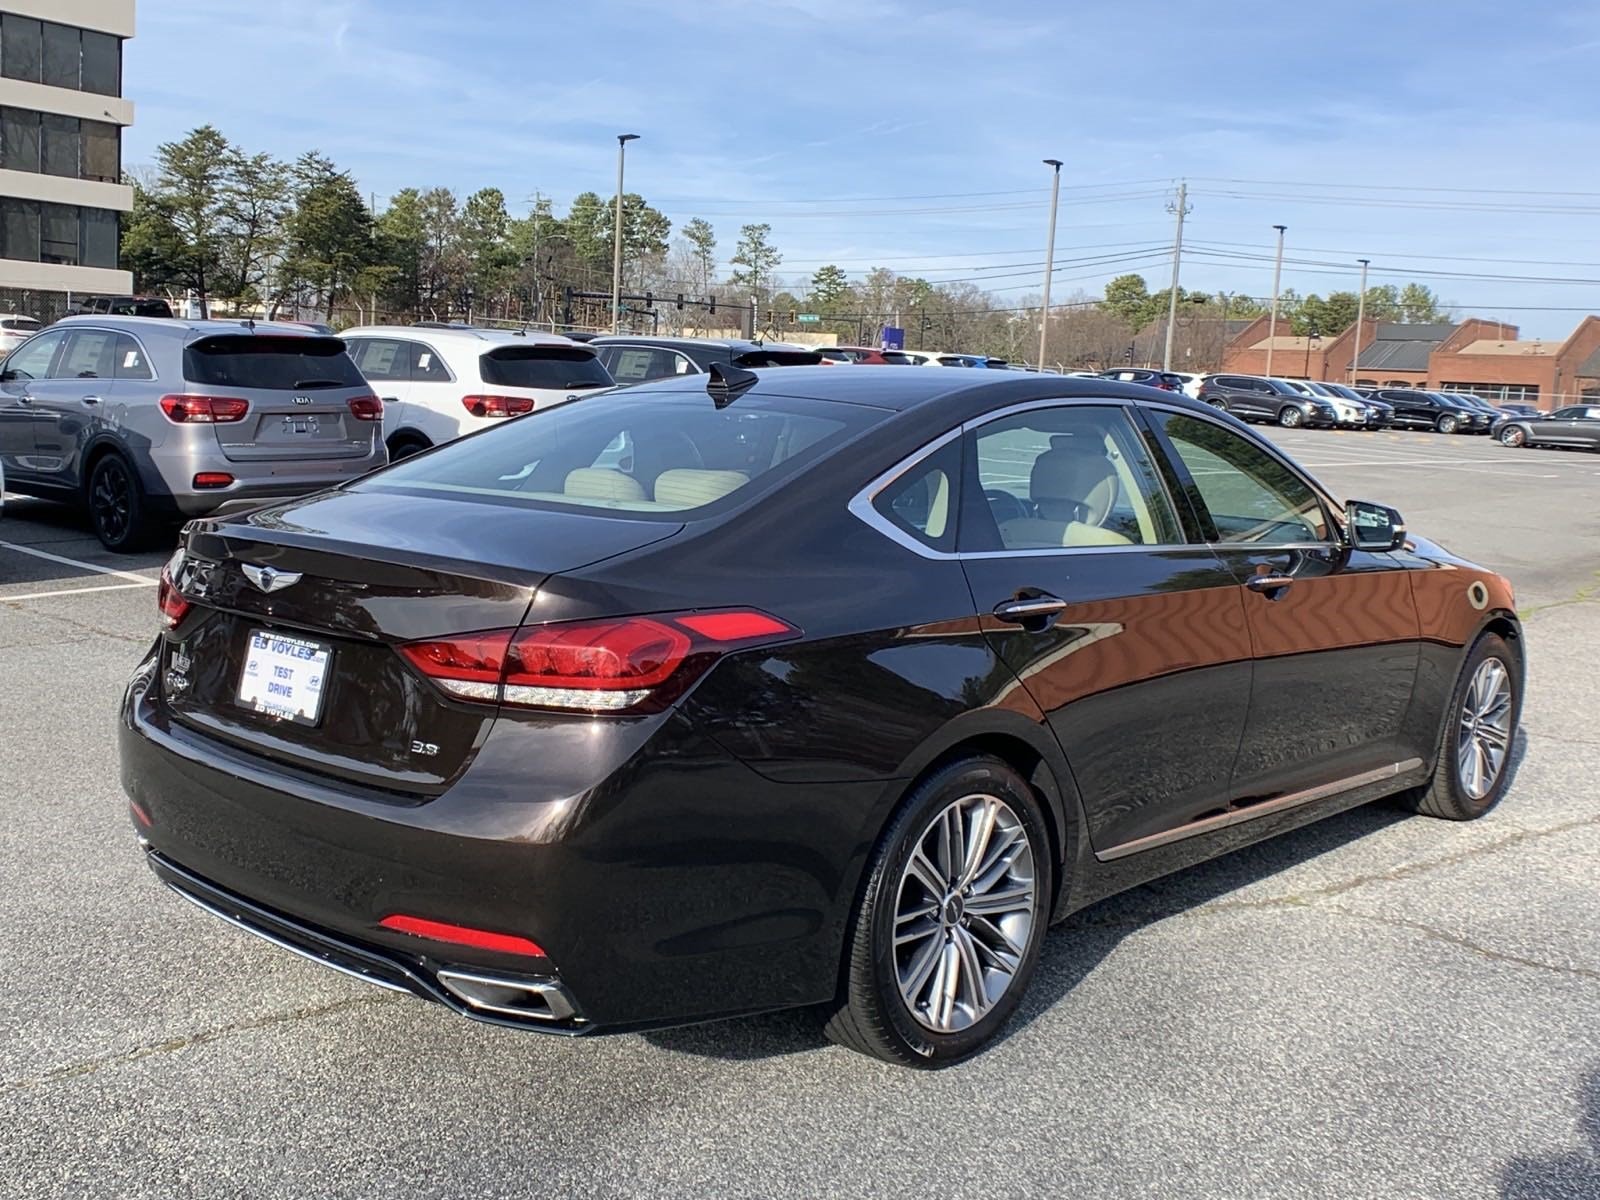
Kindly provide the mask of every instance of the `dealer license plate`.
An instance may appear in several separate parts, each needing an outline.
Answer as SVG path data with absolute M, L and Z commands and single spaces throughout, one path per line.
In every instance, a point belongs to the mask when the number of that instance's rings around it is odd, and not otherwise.
M 325 645 L 264 630 L 251 631 L 238 693 L 239 703 L 258 712 L 303 724 L 316 724 L 319 718 L 332 649 Z

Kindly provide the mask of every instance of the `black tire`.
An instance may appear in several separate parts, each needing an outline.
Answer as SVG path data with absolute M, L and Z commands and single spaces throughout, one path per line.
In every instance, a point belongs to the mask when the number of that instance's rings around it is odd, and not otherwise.
M 1502 798 L 1510 775 L 1523 693 L 1523 664 L 1518 654 L 1498 634 L 1484 633 L 1468 653 L 1444 717 L 1432 778 L 1428 783 L 1400 796 L 1401 803 L 1416 813 L 1455 821 L 1474 820 L 1488 813 Z M 1492 784 L 1482 796 L 1474 797 L 1463 781 L 1458 751 L 1467 693 L 1480 668 L 1490 658 L 1497 659 L 1506 671 L 1510 691 L 1509 724 L 1505 754 Z
M 1292 405 L 1285 405 L 1278 414 L 1277 423 L 1283 428 L 1297 428 L 1305 423 L 1305 417 L 1299 408 Z
M 900 1065 L 932 1070 L 953 1064 L 978 1052 L 998 1034 L 1017 1007 L 1037 964 L 1054 896 L 1055 862 L 1043 810 L 1028 783 L 1006 763 L 992 757 L 976 756 L 949 763 L 921 780 L 902 801 L 874 851 L 846 938 L 840 994 L 828 1008 L 825 1032 L 830 1039 L 847 1048 Z M 916 1018 L 900 991 L 895 954 L 896 908 L 908 864 L 936 819 L 954 803 L 974 795 L 993 796 L 1007 806 L 1018 822 L 1032 856 L 1031 925 L 1008 986 L 987 1012 L 965 1028 L 949 1033 L 933 1030 Z M 951 918 L 965 925 L 972 916 Z M 934 936 L 949 944 L 951 934 Z M 937 906 L 942 924 L 946 909 Z
M 388 448 L 390 462 L 396 462 L 431 448 L 431 442 L 422 435 L 413 433 L 400 433 L 389 439 Z
M 1527 430 L 1520 426 L 1514 425 L 1508 425 L 1499 432 L 1498 439 L 1502 445 L 1515 448 L 1525 446 L 1528 441 Z
M 1460 425 L 1457 418 L 1449 414 L 1443 414 L 1437 420 L 1436 430 L 1442 434 L 1454 434 Z
M 149 512 L 149 506 L 136 472 L 120 454 L 108 453 L 96 462 L 90 474 L 86 497 L 91 524 L 97 537 L 105 548 L 115 553 L 132 553 L 148 548 L 157 532 L 157 524 Z

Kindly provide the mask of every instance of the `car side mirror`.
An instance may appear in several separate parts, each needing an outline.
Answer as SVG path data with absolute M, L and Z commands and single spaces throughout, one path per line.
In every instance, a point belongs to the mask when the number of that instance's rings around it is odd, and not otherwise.
M 11 382 L 18 379 L 18 373 L 14 370 L 6 370 L 0 373 L 0 382 Z
M 1353 548 L 1373 552 L 1389 552 L 1402 548 L 1406 540 L 1406 527 L 1400 513 L 1391 507 L 1371 502 L 1351 500 L 1346 505 L 1347 526 L 1349 541 Z

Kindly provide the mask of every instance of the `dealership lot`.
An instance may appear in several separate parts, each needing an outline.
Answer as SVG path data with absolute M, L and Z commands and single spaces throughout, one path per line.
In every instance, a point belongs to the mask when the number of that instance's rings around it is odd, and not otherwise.
M 111 729 L 121 682 L 154 633 L 153 584 L 162 556 L 108 557 L 74 516 L 32 501 L 13 501 L 0 525 L 0 772 L 9 811 L 0 878 L 6 1044 L 0 1099 L 20 1195 L 814 1195 L 973 1194 L 1584 1197 L 1600 1194 L 1600 896 L 1593 884 L 1600 845 L 1600 739 L 1590 723 L 1600 689 L 1589 661 L 1600 630 L 1600 456 L 1505 449 L 1478 437 L 1272 430 L 1338 494 L 1395 504 L 1416 531 L 1511 575 L 1526 618 L 1531 672 L 1520 764 L 1508 801 L 1485 821 L 1462 826 L 1405 817 L 1387 806 L 1358 811 L 1096 905 L 1053 932 L 1022 1016 L 1005 1042 L 969 1064 L 934 1076 L 895 1070 L 826 1045 L 803 1015 L 787 1014 L 643 1036 L 572 1042 L 482 1027 L 326 972 L 231 930 L 165 893 L 139 862 L 118 785 Z

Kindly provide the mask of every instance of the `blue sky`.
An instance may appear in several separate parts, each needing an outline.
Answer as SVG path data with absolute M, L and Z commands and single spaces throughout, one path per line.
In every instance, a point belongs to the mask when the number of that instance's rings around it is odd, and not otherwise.
M 969 279 L 1014 300 L 1039 290 L 1051 156 L 1065 161 L 1054 292 L 1059 299 L 1131 269 L 1165 287 L 1172 230 L 1166 195 L 1181 176 L 1191 180 L 1184 286 L 1266 295 L 1272 264 L 1214 256 L 1271 253 L 1274 223 L 1289 225 L 1284 285 L 1306 293 L 1354 286 L 1345 264 L 1370 256 L 1375 284 L 1435 272 L 1600 279 L 1600 133 L 1589 83 L 1600 46 L 1600 8 L 1568 3 L 1339 3 L 1316 11 L 1275 3 L 917 3 L 912 0 L 523 0 L 275 0 L 140 0 L 138 36 L 126 49 L 125 87 L 138 112 L 123 149 L 129 167 L 152 162 L 156 145 L 208 120 L 245 148 L 289 157 L 312 147 L 333 157 L 379 200 L 403 186 L 500 187 L 519 215 L 537 190 L 564 204 L 579 191 L 614 189 L 615 134 L 632 131 L 627 182 L 679 224 L 700 214 L 716 225 L 726 258 L 744 221 L 769 221 L 788 276 L 803 277 L 828 260 L 857 273 L 877 264 L 939 280 Z M 1462 310 L 1522 324 L 1525 335 L 1563 336 L 1600 298 L 1597 285 L 1439 277 L 1423 279 Z

